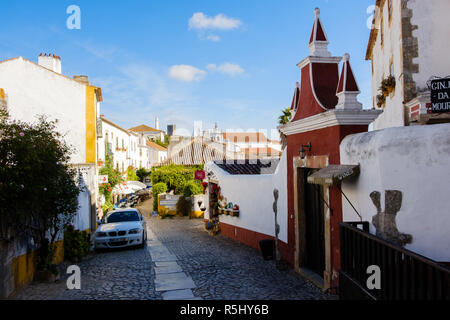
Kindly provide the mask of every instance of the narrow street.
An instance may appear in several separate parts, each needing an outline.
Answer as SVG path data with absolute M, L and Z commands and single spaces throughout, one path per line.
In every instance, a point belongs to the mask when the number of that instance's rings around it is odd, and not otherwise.
M 152 201 L 148 200 L 139 207 L 147 218 L 148 232 L 148 245 L 143 249 L 126 249 L 89 254 L 79 265 L 82 273 L 81 290 L 67 290 L 66 285 L 65 265 L 62 266 L 61 279 L 57 284 L 33 283 L 16 295 L 13 299 L 77 300 L 98 299 L 149 299 L 153 300 L 170 299 L 220 300 L 224 299 L 241 300 L 259 299 L 276 300 L 315 300 L 328 298 L 319 289 L 291 270 L 277 270 L 273 261 L 264 261 L 260 253 L 256 250 L 219 235 L 213 237 L 204 232 L 202 219 L 191 219 L 185 218 L 163 219 L 150 217 Z

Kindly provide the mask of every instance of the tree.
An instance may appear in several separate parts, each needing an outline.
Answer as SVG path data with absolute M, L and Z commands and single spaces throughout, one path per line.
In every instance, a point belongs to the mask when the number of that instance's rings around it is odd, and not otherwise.
M 166 134 L 164 134 L 164 142 L 161 141 L 161 139 L 157 139 L 152 141 L 159 145 L 165 148 L 169 145 L 170 141 L 170 137 Z
M 288 124 L 291 121 L 292 117 L 292 113 L 290 108 L 285 108 L 287 109 L 282 110 L 282 114 L 283 115 L 279 116 L 279 124 L 282 125 Z M 285 135 L 279 129 L 282 145 L 282 149 L 284 149 L 285 148 L 287 144 L 287 140 Z
M 284 125 L 290 122 L 290 121 L 292 117 L 291 109 L 289 108 L 285 108 L 287 109 L 282 110 L 282 114 L 283 115 L 279 116 L 279 124 Z
M 5 115 L 0 121 L 0 240 L 9 241 L 18 236 L 31 237 L 39 247 L 37 263 L 38 270 L 49 270 L 55 250 L 55 243 L 64 230 L 64 227 L 71 223 L 78 209 L 78 196 L 83 187 L 77 177 L 77 171 L 69 163 L 72 149 L 63 139 L 62 135 L 56 131 L 56 121 L 48 121 L 41 115 L 35 124 L 18 121 L 12 121 Z
M 150 175 L 150 171 L 148 171 L 144 168 L 141 168 L 136 171 L 136 175 L 138 176 L 139 180 L 139 181 L 144 182 L 144 179 L 148 176 Z
M 106 211 L 113 208 L 111 194 L 112 196 L 112 191 L 115 186 L 123 181 L 121 174 L 118 170 L 114 169 L 111 157 L 107 154 L 105 157 L 105 164 L 99 171 L 99 175 L 108 175 L 108 183 L 104 183 L 99 186 L 99 192 L 104 195 L 105 199 L 105 206 L 104 210 Z

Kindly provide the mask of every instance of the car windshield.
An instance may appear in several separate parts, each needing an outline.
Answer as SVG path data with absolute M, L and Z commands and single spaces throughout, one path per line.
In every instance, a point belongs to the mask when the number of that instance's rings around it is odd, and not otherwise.
M 106 221 L 106 223 L 125 222 L 130 221 L 140 221 L 139 214 L 135 211 L 122 211 L 118 212 L 114 212 L 107 216 Z

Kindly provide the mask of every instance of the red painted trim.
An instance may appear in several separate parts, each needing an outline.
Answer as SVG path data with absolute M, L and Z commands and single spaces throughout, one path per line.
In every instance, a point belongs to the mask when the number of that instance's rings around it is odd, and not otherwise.
M 418 111 L 420 108 L 420 104 L 418 105 L 414 105 L 416 106 L 411 107 L 411 112 Z
M 342 140 L 348 135 L 367 131 L 368 125 L 362 125 L 360 126 L 335 126 L 307 132 L 287 136 L 287 160 L 288 166 L 287 170 L 288 210 L 288 248 L 290 249 L 291 261 L 294 261 L 295 247 L 295 227 L 294 219 L 290 217 L 294 215 L 295 209 L 294 178 L 293 158 L 298 156 L 298 151 L 302 145 L 311 142 L 312 149 L 307 156 L 328 156 L 329 164 L 340 164 L 340 152 L 339 147 Z M 340 251 L 339 224 L 342 220 L 342 200 L 340 192 L 337 188 L 329 188 L 329 204 L 331 208 L 330 221 L 330 239 L 331 255 L 330 255 L 332 275 L 332 287 L 338 287 L 338 282 L 337 274 L 340 267 Z
M 346 62 L 347 68 L 347 76 L 346 87 L 346 91 L 351 92 L 355 92 L 359 91 L 352 69 L 349 61 Z
M 324 107 L 328 109 L 334 108 L 338 102 L 336 94 L 339 78 L 339 71 L 337 63 L 312 63 L 312 79 L 314 88 L 317 98 Z
M 227 237 L 237 241 L 260 251 L 259 242 L 260 240 L 271 239 L 276 240 L 273 236 L 268 235 L 236 226 L 220 222 L 221 234 Z M 291 250 L 285 242 L 278 240 L 278 246 L 280 254 L 283 260 L 287 261 L 292 267 L 294 265 L 293 256 Z
M 316 37 L 316 41 L 327 41 L 327 40 L 324 33 L 322 25 L 319 19 L 317 19 L 317 28 Z

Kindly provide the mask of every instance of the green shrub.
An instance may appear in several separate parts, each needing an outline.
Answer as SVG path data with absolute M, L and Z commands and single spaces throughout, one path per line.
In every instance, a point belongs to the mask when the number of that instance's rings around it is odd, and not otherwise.
M 136 174 L 136 172 L 133 166 L 129 166 L 127 169 L 127 181 L 138 181 L 139 179 L 139 178 Z
M 204 166 L 195 166 L 189 167 L 178 165 L 171 164 L 171 165 L 155 168 L 152 169 L 151 176 L 151 180 L 153 185 L 163 181 L 166 184 L 169 191 L 174 191 L 174 193 L 180 195 L 184 193 L 184 187 L 187 181 L 195 181 L 195 170 L 202 170 Z
M 153 209 L 155 212 L 158 208 L 158 194 L 165 193 L 167 190 L 167 186 L 165 183 L 161 182 L 160 182 L 152 186 L 153 196 Z
M 136 175 L 138 176 L 139 180 L 139 181 L 144 182 L 144 180 L 150 173 L 150 171 L 148 171 L 144 168 L 141 168 L 136 171 Z
M 201 194 L 203 193 L 203 188 L 199 182 L 195 181 L 187 181 L 184 185 L 183 191 L 183 195 L 186 197 L 191 197 L 189 196 Z
M 65 260 L 68 260 L 72 262 L 80 262 L 84 256 L 85 256 L 89 253 L 90 245 L 90 234 L 86 231 L 81 231 L 75 230 L 73 226 L 71 225 L 66 228 L 64 236 L 64 252 Z

